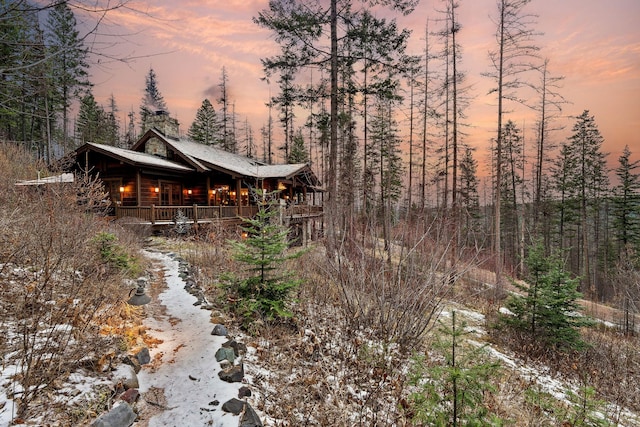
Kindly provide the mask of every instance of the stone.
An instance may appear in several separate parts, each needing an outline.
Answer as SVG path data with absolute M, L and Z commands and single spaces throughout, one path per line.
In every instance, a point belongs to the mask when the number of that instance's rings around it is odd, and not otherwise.
M 113 381 L 117 384 L 122 384 L 125 390 L 133 388 L 139 388 L 139 384 L 136 372 L 132 366 L 125 364 L 120 364 L 112 374 Z
M 234 340 L 230 340 L 222 344 L 222 347 L 229 348 L 233 348 L 234 351 L 236 356 L 240 356 L 242 354 L 246 353 L 247 349 L 246 345 L 242 343 L 238 343 L 238 342 Z
M 246 386 L 242 386 L 238 391 L 238 398 L 242 399 L 242 398 L 251 396 L 252 394 L 251 390 L 250 388 Z
M 220 311 L 211 309 L 213 310 L 212 311 L 210 321 L 213 324 L 223 324 L 225 320 L 224 316 Z
M 131 388 L 127 390 L 121 395 L 120 394 L 120 399 L 126 402 L 131 405 L 137 400 L 139 396 L 139 392 L 136 388 Z
M 232 383 L 237 382 L 241 382 L 244 377 L 244 371 L 243 366 L 241 363 L 240 365 L 234 366 L 230 368 L 223 370 L 218 373 L 220 379 L 226 382 Z
M 122 358 L 123 363 L 133 367 L 136 374 L 140 372 L 141 368 L 141 365 L 137 357 L 136 357 L 132 355 L 127 355 Z
M 220 336 L 227 336 L 228 334 L 228 332 L 225 326 L 220 324 L 216 324 L 213 329 L 211 333 L 211 335 Z
M 245 406 L 245 410 L 239 423 L 239 427 L 264 427 L 260 419 L 254 409 L 247 403 Z
M 128 427 L 132 425 L 137 416 L 130 405 L 125 402 L 123 402 L 118 405 L 113 407 L 108 413 L 102 415 L 92 423 L 92 427 Z
M 219 362 L 226 360 L 230 362 L 231 363 L 233 363 L 235 359 L 235 353 L 233 349 L 229 348 L 222 347 L 217 350 L 217 351 L 215 355 L 216 361 Z
M 229 361 L 225 359 L 220 362 L 220 368 L 224 370 L 229 368 L 233 365 Z
M 223 404 L 222 406 L 222 410 L 226 412 L 231 413 L 235 415 L 239 415 L 242 411 L 245 406 L 246 402 L 240 400 L 235 398 L 233 398 Z
M 151 359 L 150 355 L 149 350 L 147 347 L 143 347 L 141 350 L 136 353 L 136 357 L 141 365 L 144 365 L 150 363 Z

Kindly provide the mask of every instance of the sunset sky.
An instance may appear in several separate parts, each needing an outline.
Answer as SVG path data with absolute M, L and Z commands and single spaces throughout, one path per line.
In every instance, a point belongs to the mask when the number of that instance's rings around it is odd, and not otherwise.
M 122 119 L 131 110 L 138 112 L 148 70 L 152 67 L 156 72 L 159 88 L 172 115 L 181 122 L 181 131 L 186 132 L 203 100 L 208 97 L 219 110 L 215 102 L 222 66 L 227 68 L 230 100 L 234 101 L 239 123 L 249 119 L 259 146 L 259 130 L 266 123 L 269 86 L 263 80 L 260 58 L 276 53 L 278 48 L 269 32 L 258 27 L 251 20 L 259 11 L 267 7 L 267 0 L 189 0 L 177 2 L 173 0 L 142 2 L 135 0 L 129 5 L 138 12 L 122 9 L 109 15 L 105 32 L 123 35 L 110 41 L 118 43 L 108 49 L 113 55 L 139 57 L 126 63 L 100 58 L 100 63 L 91 70 L 95 97 L 106 107 L 109 95 L 114 94 Z M 640 158 L 640 0 L 533 0 L 526 10 L 539 16 L 537 29 L 545 34 L 538 39 L 541 55 L 550 59 L 549 69 L 552 75 L 565 77 L 561 93 L 571 103 L 564 106 L 564 115 L 576 116 L 586 109 L 593 115 L 605 140 L 604 151 L 609 152 L 609 164 L 614 167 L 624 145 L 629 144 L 635 158 Z M 496 11 L 496 0 L 460 0 L 459 21 L 462 26 L 459 38 L 463 51 L 461 67 L 467 74 L 466 84 L 474 98 L 466 113 L 469 126 L 467 142 L 478 149 L 476 158 L 484 162 L 488 140 L 495 134 L 495 100 L 485 94 L 491 83 L 480 74 L 489 70 L 487 53 L 495 44 L 495 27 L 490 18 Z M 422 0 L 412 15 L 398 18 L 399 26 L 413 29 L 409 52 L 419 54 L 423 50 L 425 22 L 438 16 L 435 10 L 442 2 L 434 0 Z M 527 139 L 533 138 L 532 123 L 514 114 L 514 119 L 526 127 Z M 567 128 L 554 136 L 557 141 L 563 141 L 575 121 L 569 119 L 563 121 Z

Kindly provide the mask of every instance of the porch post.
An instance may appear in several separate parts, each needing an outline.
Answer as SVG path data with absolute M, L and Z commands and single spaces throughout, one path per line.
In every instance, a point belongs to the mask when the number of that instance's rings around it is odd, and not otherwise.
M 136 172 L 136 202 L 137 206 L 141 206 L 141 176 L 139 168 Z
M 211 189 L 210 176 L 207 176 L 206 181 L 206 188 L 207 202 L 207 206 L 211 206 Z
M 153 204 L 151 205 L 150 214 L 150 220 L 152 225 L 155 224 L 155 204 Z
M 303 219 L 302 226 L 302 243 L 303 247 L 306 247 L 307 245 L 307 228 L 309 223 L 309 219 L 307 218 L 308 219 Z
M 242 216 L 241 197 L 240 191 L 241 189 L 241 181 L 238 177 L 238 179 L 236 179 L 236 198 L 237 214 L 238 216 Z

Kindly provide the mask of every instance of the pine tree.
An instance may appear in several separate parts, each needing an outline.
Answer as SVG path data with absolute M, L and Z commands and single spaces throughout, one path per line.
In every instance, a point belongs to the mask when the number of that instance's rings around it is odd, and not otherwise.
M 305 144 L 304 138 L 301 130 L 297 130 L 299 131 L 294 135 L 287 163 L 293 164 L 298 163 L 305 163 L 309 162 L 309 156 Z
M 619 248 L 618 252 L 626 251 L 632 247 L 637 254 L 640 250 L 640 174 L 635 171 L 640 167 L 640 160 L 630 161 L 631 153 L 627 144 L 624 149 L 623 153 L 619 158 L 619 165 L 615 171 L 620 183 L 614 188 L 613 211 L 614 217 L 613 224 Z
M 234 153 L 237 151 L 237 144 L 235 132 L 235 111 L 229 108 L 230 104 L 228 90 L 228 75 L 225 66 L 222 67 L 220 82 L 219 86 L 220 90 L 220 98 L 217 100 L 221 107 L 221 130 L 222 136 L 221 145 L 224 150 Z
M 501 230 L 505 259 L 510 259 L 513 266 L 520 251 L 518 246 L 522 218 L 518 210 L 518 197 L 521 193 L 521 189 L 524 182 L 521 165 L 524 148 L 524 142 L 520 130 L 513 121 L 508 120 L 504 127 L 502 134 L 502 142 L 501 159 L 495 162 L 502 167 L 500 189 L 502 199 Z
M 97 143 L 108 143 L 108 123 L 103 109 L 97 103 L 91 91 L 87 91 L 87 93 L 82 97 L 76 125 L 76 132 L 78 140 L 82 143 L 90 142 Z
M 135 132 L 135 111 L 130 111 L 127 115 L 127 129 L 124 140 L 125 148 L 131 148 L 135 143 L 137 139 Z
M 221 130 L 221 126 L 214 108 L 209 99 L 204 99 L 199 109 L 197 110 L 195 119 L 188 131 L 189 137 L 195 141 L 208 145 L 221 145 L 222 141 Z
M 53 86 L 56 90 L 53 107 L 62 111 L 62 138 L 63 144 L 67 144 L 68 136 L 69 111 L 74 99 L 80 96 L 81 90 L 89 87 L 88 74 L 89 66 L 87 62 L 88 50 L 84 45 L 77 29 L 75 16 L 66 1 L 61 1 L 50 10 L 47 20 L 47 45 L 50 52 L 53 56 L 52 66 Z
M 464 345 L 463 339 L 468 333 L 465 322 L 458 323 L 456 319 L 456 311 L 451 312 L 451 327 L 440 321 L 439 336 L 433 347 L 444 357 L 444 364 L 429 367 L 423 356 L 414 358 L 409 377 L 410 384 L 418 389 L 409 396 L 412 404 L 413 422 L 419 425 L 442 426 L 456 426 L 463 425 L 470 426 L 501 425 L 500 419 L 491 413 L 485 402 L 485 396 L 496 391 L 491 381 L 496 378 L 499 372 L 499 364 L 489 361 L 484 347 Z
M 393 116 L 394 96 L 391 90 L 388 94 L 378 94 L 375 108 L 376 112 L 371 123 L 371 142 L 377 146 L 375 150 L 379 160 L 378 164 L 377 179 L 379 183 L 379 198 L 378 209 L 382 223 L 384 245 L 388 260 L 391 260 L 391 229 L 393 213 L 393 204 L 397 203 L 401 196 L 403 169 L 402 160 L 400 154 L 400 140 L 398 136 L 397 124 Z
M 576 302 L 581 296 L 577 289 L 580 279 L 570 278 L 570 273 L 565 270 L 561 256 L 557 253 L 548 256 L 544 255 L 544 245 L 539 241 L 530 248 L 526 260 L 526 265 L 528 272 L 526 286 L 514 283 L 525 295 L 512 295 L 507 302 L 507 308 L 513 313 L 500 317 L 505 323 L 516 329 L 527 333 L 541 344 L 563 349 L 570 348 L 581 348 L 583 343 L 580 337 L 579 328 L 590 324 L 588 319 L 580 315 L 581 306 Z
M 523 73 L 535 68 L 531 62 L 539 49 L 532 41 L 537 34 L 532 28 L 534 17 L 523 10 L 531 0 L 497 0 L 496 33 L 497 47 L 489 53 L 492 71 L 484 74 L 496 83 L 489 93 L 495 93 L 497 97 L 497 132 L 495 140 L 496 160 L 495 170 L 494 219 L 494 247 L 496 263 L 496 289 L 499 294 L 502 290 L 501 284 L 503 264 L 501 233 L 501 227 L 502 179 L 501 175 L 503 168 L 501 164 L 503 145 L 503 116 L 506 109 L 505 103 L 509 101 L 524 102 L 517 92 L 526 82 L 521 77 Z
M 579 211 L 580 219 L 578 231 L 581 253 L 581 265 L 579 270 L 582 277 L 584 287 L 590 292 L 592 297 L 596 297 L 597 285 L 594 280 L 597 276 L 594 272 L 595 263 L 591 260 L 598 251 L 597 244 L 599 237 L 597 224 L 600 213 L 601 202 L 608 191 L 608 179 L 605 155 L 601 150 L 604 139 L 601 135 L 595 122 L 595 118 L 589 115 L 589 111 L 585 110 L 581 115 L 577 117 L 573 129 L 573 133 L 565 145 L 566 153 L 569 163 L 575 167 L 568 169 L 568 183 L 572 188 Z M 596 246 L 595 250 L 592 246 Z
M 149 72 L 145 79 L 145 86 L 144 95 L 141 101 L 140 112 L 141 130 L 142 134 L 146 130 L 145 126 L 147 122 L 147 118 L 151 115 L 155 114 L 156 111 L 163 111 L 167 112 L 167 107 L 163 97 L 160 92 L 158 86 L 156 74 L 153 68 L 150 68 Z
M 278 192 L 266 194 L 259 190 L 255 190 L 255 196 L 260 201 L 259 210 L 255 217 L 244 219 L 247 225 L 242 228 L 247 238 L 240 241 L 231 241 L 234 259 L 247 267 L 245 276 L 240 278 L 227 277 L 225 282 L 229 292 L 236 295 L 238 299 L 237 306 L 232 308 L 245 320 L 245 326 L 257 318 L 263 318 L 269 320 L 275 320 L 292 316 L 287 306 L 292 291 L 298 287 L 300 282 L 292 276 L 290 272 L 283 269 L 285 261 L 301 256 L 303 252 L 287 253 L 289 230 L 278 223 L 279 209 L 279 203 Z
M 329 82 L 329 130 L 328 134 L 327 167 L 324 172 L 327 189 L 327 197 L 324 203 L 326 214 L 327 247 L 331 253 L 337 249 L 337 236 L 341 225 L 339 220 L 338 201 L 340 186 L 338 182 L 339 172 L 338 151 L 339 102 L 341 98 L 339 87 L 339 75 L 341 67 L 346 61 L 342 54 L 349 50 L 344 48 L 339 55 L 339 43 L 346 47 L 351 41 L 345 32 L 361 19 L 361 12 L 354 13 L 351 0 L 338 4 L 338 0 L 330 0 L 328 4 L 305 0 L 275 0 L 270 2 L 268 8 L 261 11 L 254 20 L 260 26 L 272 31 L 281 47 L 281 54 L 262 60 L 267 76 L 279 70 L 293 67 L 297 73 L 322 64 L 328 68 Z M 367 0 L 359 9 L 363 11 L 370 7 L 381 6 L 407 14 L 413 11 L 416 2 L 412 0 L 390 0 L 381 3 L 375 0 Z M 388 46 L 392 44 L 389 39 L 375 39 L 368 42 Z M 328 38 L 329 49 L 324 48 Z
M 460 198 L 460 206 L 463 213 L 461 221 L 463 241 L 461 243 L 465 245 L 477 246 L 479 242 L 479 237 L 481 224 L 479 223 L 480 215 L 480 206 L 478 190 L 477 167 L 477 161 L 473 158 L 472 148 L 466 147 L 464 155 L 460 163 L 460 188 L 459 192 Z
M 110 145 L 121 147 L 120 131 L 120 127 L 117 118 L 117 114 L 118 110 L 115 98 L 112 93 L 108 101 L 109 102 L 108 109 L 105 113 L 106 123 L 105 122 L 106 127 L 105 132 L 106 138 L 105 142 Z

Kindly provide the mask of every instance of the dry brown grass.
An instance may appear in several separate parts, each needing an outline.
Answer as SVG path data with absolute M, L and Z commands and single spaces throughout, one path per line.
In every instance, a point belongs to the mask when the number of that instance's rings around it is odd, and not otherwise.
M 257 350 L 248 361 L 249 366 L 262 367 L 269 373 L 248 372 L 257 407 L 280 425 L 337 426 L 402 426 L 411 424 L 411 409 L 406 399 L 410 390 L 405 373 L 411 356 L 398 345 L 400 336 L 413 338 L 408 348 L 429 353 L 429 340 L 434 338 L 433 319 L 414 315 L 418 322 L 426 322 L 425 334 L 392 334 L 402 324 L 393 317 L 410 309 L 411 292 L 429 281 L 390 280 L 388 266 L 366 257 L 375 252 L 376 242 L 369 241 L 366 248 L 358 248 L 358 243 L 350 242 L 349 253 L 338 267 L 335 258 L 328 258 L 322 246 L 318 246 L 287 267 L 293 270 L 304 281 L 298 292 L 292 321 L 279 324 L 260 324 L 248 343 Z M 637 393 L 629 392 L 638 382 L 638 346 L 636 341 L 624 339 L 609 330 L 587 330 L 584 339 L 594 345 L 583 353 L 560 354 L 544 348 L 535 349 L 526 338 L 503 334 L 491 343 L 526 362 L 547 366 L 569 382 L 586 383 L 595 387 L 602 398 L 638 412 Z M 459 278 L 454 288 L 445 286 L 432 295 L 436 304 L 452 299 L 484 314 L 496 313 L 499 302 L 489 299 L 494 293 L 486 291 L 494 279 L 493 275 L 468 263 L 447 273 L 448 259 L 444 237 L 434 231 L 423 239 L 413 237 L 417 254 L 414 259 L 404 258 L 409 262 L 421 263 L 425 270 L 406 270 L 416 273 L 431 269 L 432 276 L 412 274 L 423 279 L 428 276 L 437 284 L 451 284 L 441 279 L 452 276 Z M 550 409 L 561 415 L 568 411 L 567 406 L 540 389 L 533 380 L 529 380 L 517 370 L 505 368 L 495 380 L 498 393 L 487 395 L 486 404 L 490 411 L 517 426 L 553 426 L 559 424 Z M 211 295 L 220 296 L 215 285 L 219 273 L 237 268 L 218 239 L 205 237 L 183 245 L 180 253 L 195 265 L 199 283 L 208 287 Z M 392 264 L 407 254 L 401 250 L 394 250 Z M 380 286 L 386 280 L 389 287 Z
M 3 294 L 0 304 L 0 319 L 4 332 L 4 338 L 0 343 L 3 354 L 12 354 L 4 363 L 20 365 L 22 372 L 19 378 L 23 391 L 13 396 L 18 403 L 18 416 L 27 417 L 40 411 L 39 405 L 48 405 L 47 397 L 68 375 L 80 366 L 88 366 L 90 358 L 97 361 L 119 344 L 112 337 L 100 334 L 100 326 L 113 315 L 112 308 L 127 297 L 129 288 L 122 284 L 127 272 L 115 268 L 103 259 L 94 240 L 97 233 L 107 231 L 120 234 L 120 230 L 107 230 L 104 221 L 94 214 L 96 207 L 101 205 L 105 193 L 100 183 L 90 179 L 82 179 L 74 183 L 54 185 L 40 188 L 14 186 L 17 178 L 34 178 L 23 174 L 41 168 L 13 146 L 0 145 L 0 167 L 0 225 L 3 231 L 0 235 L 0 284 Z M 133 241 L 128 241 L 123 250 L 137 250 Z

